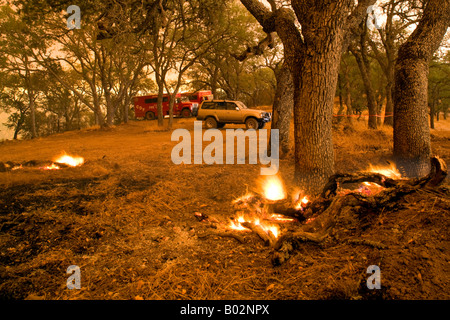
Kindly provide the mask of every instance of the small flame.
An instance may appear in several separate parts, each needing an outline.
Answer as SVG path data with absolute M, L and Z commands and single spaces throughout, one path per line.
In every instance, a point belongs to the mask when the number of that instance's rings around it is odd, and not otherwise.
M 229 227 L 234 230 L 241 230 L 239 231 L 248 230 L 246 231 L 250 230 L 246 228 L 241 225 L 241 223 L 245 222 L 245 220 L 243 216 L 240 216 L 235 220 L 230 221 L 230 223 Z
M 392 164 L 388 167 L 375 166 L 371 165 L 370 165 L 368 170 L 369 172 L 378 173 L 383 175 L 389 178 L 394 179 L 402 179 L 402 175 L 401 174 L 395 165 L 396 164 Z
M 243 231 L 250 231 L 249 229 L 243 226 L 242 227 L 242 223 L 247 222 L 253 223 L 254 225 L 258 225 L 268 234 L 272 233 L 271 234 L 276 238 L 278 238 L 280 232 L 278 226 L 270 224 L 263 222 L 258 218 L 248 219 L 244 218 L 244 216 L 240 216 L 236 219 L 231 221 L 230 222 L 229 228 L 234 230 Z
M 46 170 L 59 170 L 60 168 L 60 167 L 56 165 L 53 162 L 50 166 L 46 166 L 41 169 Z
M 84 157 L 72 156 L 65 154 L 56 159 L 55 162 L 65 164 L 69 166 L 74 167 L 82 165 L 84 162 Z
M 253 194 L 252 193 L 248 193 L 240 197 L 235 199 L 232 203 L 235 204 L 235 203 L 244 202 L 248 201 L 252 196 L 253 198 Z
M 361 186 L 359 187 L 358 192 L 370 196 L 370 195 L 374 195 L 378 193 L 385 188 L 382 187 L 382 186 L 376 183 L 372 182 L 363 182 Z
M 262 226 L 265 231 L 269 234 L 269 233 L 273 233 L 271 234 L 276 238 L 278 238 L 279 234 L 279 229 L 278 227 L 274 225 L 269 225 L 271 226 Z
M 296 210 L 299 210 L 304 208 L 309 201 L 308 196 L 304 196 L 300 201 L 298 201 L 295 207 Z
M 270 214 L 269 220 L 271 220 L 279 222 L 291 222 L 296 221 L 296 219 L 279 214 L 272 214 L 271 216 Z
M 262 184 L 263 194 L 266 199 L 274 201 L 279 200 L 285 199 L 286 195 L 283 184 L 281 180 L 278 176 L 274 175 L 270 175 L 272 176 L 267 176 L 266 180 L 262 182 Z

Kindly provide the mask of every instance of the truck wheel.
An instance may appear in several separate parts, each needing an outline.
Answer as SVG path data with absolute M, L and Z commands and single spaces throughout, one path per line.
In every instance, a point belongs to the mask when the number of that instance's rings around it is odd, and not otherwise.
M 148 120 L 154 120 L 155 118 L 155 114 L 152 112 L 150 111 L 145 114 L 145 119 Z
M 217 121 L 212 117 L 208 117 L 205 121 L 205 127 L 208 129 L 217 128 Z
M 188 108 L 184 108 L 181 112 L 181 114 L 183 118 L 187 118 L 191 116 L 191 112 Z
M 265 123 L 264 122 L 260 122 L 259 125 L 258 129 L 263 129 L 265 125 Z
M 254 118 L 248 118 L 245 122 L 246 128 L 249 129 L 256 129 L 254 130 L 258 129 L 259 125 L 258 121 Z

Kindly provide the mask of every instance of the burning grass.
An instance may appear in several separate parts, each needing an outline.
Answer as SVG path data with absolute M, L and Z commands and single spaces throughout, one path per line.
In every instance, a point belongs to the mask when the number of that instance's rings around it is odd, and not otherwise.
M 294 256 L 281 266 L 273 267 L 270 261 L 270 251 L 254 232 L 236 231 L 245 241 L 241 243 L 234 238 L 223 236 L 222 231 L 235 232 L 228 229 L 235 213 L 234 206 L 236 199 L 248 200 L 251 195 L 264 195 L 259 179 L 259 167 L 252 165 L 173 165 L 170 160 L 171 147 L 170 131 L 158 131 L 156 123 L 145 121 L 112 128 L 106 131 L 92 129 L 67 133 L 33 141 L 6 142 L 0 145 L 0 161 L 21 163 L 35 159 L 55 161 L 53 157 L 65 150 L 71 155 L 85 157 L 84 165 L 60 170 L 36 170 L 28 168 L 0 173 L 0 292 L 0 297 L 14 299 L 311 299 L 360 299 L 381 298 L 404 299 L 448 299 L 450 286 L 448 197 L 418 193 L 407 196 L 396 211 L 384 211 L 361 229 L 362 245 L 344 241 L 332 247 L 322 247 L 306 242 Z M 392 134 L 387 130 L 371 132 L 357 127 L 355 132 L 335 131 L 337 169 L 342 172 L 365 171 L 372 165 L 388 166 Z M 300 207 L 309 199 L 292 184 L 293 160 L 289 157 L 281 162 L 279 181 L 283 187 L 271 186 L 267 198 L 270 203 L 272 191 Z M 258 222 L 279 226 L 281 233 L 296 229 L 300 221 L 268 211 Z M 383 292 L 364 292 L 367 265 L 381 265 Z M 65 287 L 67 267 L 73 264 L 81 266 L 82 290 L 69 290 Z M 433 142 L 444 158 L 450 156 L 449 140 L 444 140 L 445 133 L 440 132 L 440 140 Z M 180 119 L 175 126 L 193 129 L 193 120 Z M 372 242 L 385 244 L 385 249 L 365 245 Z M 196 212 L 208 219 L 196 219 Z

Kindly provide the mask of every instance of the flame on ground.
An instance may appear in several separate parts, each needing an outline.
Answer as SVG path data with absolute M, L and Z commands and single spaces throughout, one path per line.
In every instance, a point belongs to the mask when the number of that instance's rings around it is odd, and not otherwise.
M 285 192 L 283 183 L 280 178 L 276 175 L 270 175 L 272 176 L 267 176 L 264 181 L 261 182 L 262 186 L 263 196 L 268 200 L 276 201 L 277 200 L 281 200 L 286 198 L 286 192 Z
M 369 169 L 367 171 L 381 174 L 389 178 L 394 179 L 402 179 L 402 175 L 401 174 L 395 165 L 396 164 L 391 164 L 390 166 L 386 167 L 369 165 Z
M 82 157 L 76 156 L 72 156 L 65 154 L 61 156 L 54 160 L 54 162 L 58 163 L 65 164 L 72 167 L 80 166 L 80 165 L 84 164 L 84 158 Z
M 253 194 L 252 193 L 248 193 L 240 197 L 235 199 L 232 203 L 245 202 L 249 200 L 249 199 L 253 197 Z
M 45 170 L 56 170 L 60 169 L 60 167 L 53 163 L 51 165 L 43 167 L 42 169 Z
M 281 222 L 293 222 L 297 220 L 294 218 L 289 217 L 279 214 L 271 214 L 269 218 L 269 220 L 271 220 Z
M 295 207 L 296 210 L 299 210 L 304 208 L 309 201 L 308 196 L 304 196 L 300 201 L 298 201 Z
M 234 230 L 245 231 L 250 231 L 249 229 L 243 226 L 242 227 L 242 223 L 247 222 L 252 223 L 256 225 L 259 225 L 267 234 L 271 233 L 275 238 L 278 238 L 280 232 L 278 226 L 261 222 L 262 221 L 258 218 L 248 219 L 242 216 L 238 216 L 237 219 L 230 221 L 230 223 L 229 228 Z
M 241 214 L 234 218 L 236 219 L 230 221 L 229 228 L 233 230 L 244 231 L 252 231 L 241 224 L 245 222 L 251 223 L 260 227 L 269 235 L 271 235 L 277 239 L 280 235 L 280 227 L 275 223 L 291 222 L 296 221 L 296 219 L 278 214 L 274 213 L 269 215 L 266 211 L 267 209 L 267 202 L 283 200 L 287 198 L 287 195 L 284 184 L 280 177 L 276 175 L 270 175 L 259 179 L 259 191 L 258 193 L 263 199 L 251 193 L 248 193 L 240 197 L 233 200 L 233 204 L 238 204 L 243 206 L 252 209 L 256 199 L 256 204 L 264 203 L 265 209 L 262 211 L 262 215 L 258 216 L 261 212 L 255 209 L 250 215 Z M 299 203 L 304 205 L 310 200 L 305 196 L 300 201 L 300 192 L 295 198 Z

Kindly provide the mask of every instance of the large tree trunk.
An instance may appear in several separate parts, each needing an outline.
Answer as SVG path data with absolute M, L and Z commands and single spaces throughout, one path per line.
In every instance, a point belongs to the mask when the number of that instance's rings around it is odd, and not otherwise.
M 292 73 L 294 85 L 295 163 L 295 176 L 297 184 L 309 194 L 319 193 L 328 179 L 334 172 L 334 153 L 332 139 L 332 122 L 334 99 L 341 56 L 350 30 L 358 25 L 366 13 L 367 7 L 376 0 L 360 0 L 355 8 L 351 8 L 349 0 L 329 1 L 291 0 L 292 10 L 285 7 L 277 8 L 277 2 L 271 1 L 271 10 L 258 0 L 240 0 L 263 27 L 266 33 L 277 32 L 283 43 L 285 61 Z M 297 27 L 295 16 L 301 27 L 301 33 Z
M 280 157 L 286 156 L 290 149 L 289 145 L 290 125 L 293 108 L 293 99 L 294 93 L 292 75 L 285 62 L 282 66 L 278 71 L 277 69 L 275 73 L 277 84 L 273 106 L 273 111 L 271 127 L 273 129 L 279 129 Z
M 450 14 L 450 0 L 429 0 L 421 20 L 415 30 L 404 44 L 399 48 L 395 71 L 394 116 L 394 154 L 398 165 L 404 168 L 405 173 L 411 177 L 421 176 L 429 170 L 429 160 L 431 153 L 430 130 L 428 120 L 428 85 L 429 63 L 434 53 L 438 48 L 449 26 Z
M 318 192 L 334 172 L 334 152 L 332 138 L 332 122 L 334 99 L 336 90 L 342 45 L 340 39 L 334 39 L 333 44 L 323 53 L 316 52 L 310 56 L 306 56 L 303 64 L 295 64 L 295 74 L 302 76 L 294 78 L 294 114 L 295 136 L 295 177 L 300 188 L 311 194 Z M 323 41 L 323 46 L 329 41 Z M 320 45 L 319 39 L 315 44 Z

